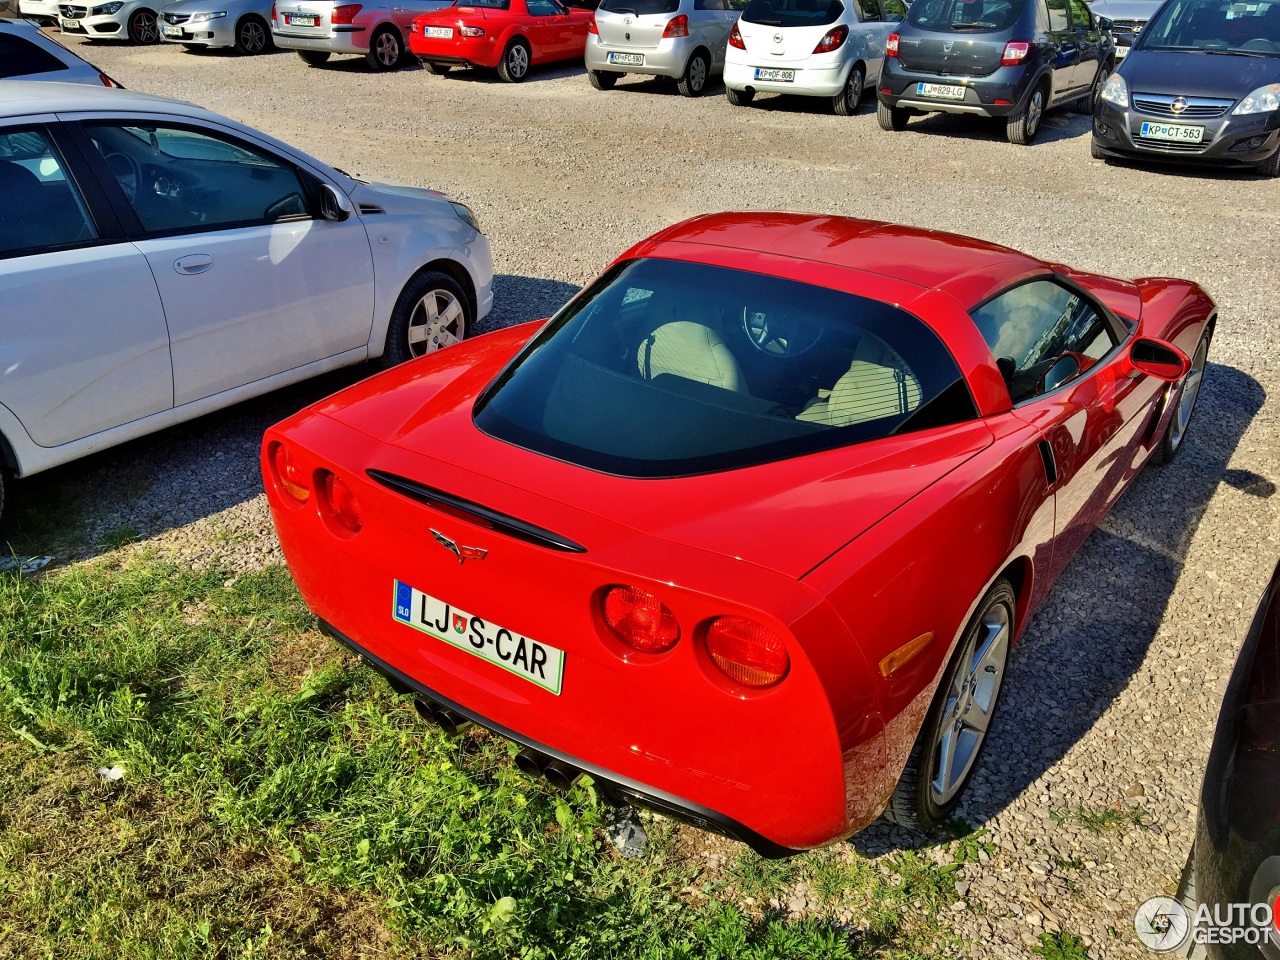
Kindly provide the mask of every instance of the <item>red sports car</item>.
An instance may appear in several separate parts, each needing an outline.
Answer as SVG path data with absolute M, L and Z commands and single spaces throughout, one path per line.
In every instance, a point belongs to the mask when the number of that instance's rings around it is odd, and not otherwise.
M 416 18 L 410 26 L 409 48 L 430 72 L 444 75 L 452 66 L 463 65 L 496 68 L 501 78 L 509 82 L 519 82 L 525 79 L 531 66 L 565 60 L 581 59 L 584 53 L 588 28 L 595 12 L 580 5 L 567 6 L 556 0 L 466 0 Z
M 1215 302 L 1192 282 L 1162 278 L 1111 280 L 954 235 L 829 216 L 740 213 L 699 217 L 666 229 L 629 250 L 551 319 L 494 332 L 368 379 L 268 430 L 261 459 L 278 536 L 302 594 L 327 631 L 418 698 L 422 710 L 450 729 L 472 720 L 524 745 L 519 764 L 563 786 L 585 770 L 609 798 L 646 805 L 737 837 L 768 856 L 829 843 L 887 815 L 925 829 L 947 818 L 972 771 L 997 701 L 1010 647 L 1071 557 L 1147 460 L 1172 457 L 1186 437 L 1215 323 Z

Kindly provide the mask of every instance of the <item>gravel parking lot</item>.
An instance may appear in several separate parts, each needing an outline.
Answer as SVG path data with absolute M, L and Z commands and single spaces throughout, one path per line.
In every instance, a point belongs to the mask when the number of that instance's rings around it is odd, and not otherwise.
M 1016 650 L 991 742 L 961 812 L 995 847 L 965 867 L 950 926 L 981 957 L 1024 956 L 1043 930 L 1083 935 L 1093 958 L 1147 956 L 1133 936 L 1132 912 L 1142 900 L 1175 887 L 1191 842 L 1202 770 L 1226 677 L 1277 555 L 1280 415 L 1267 390 L 1280 380 L 1280 336 L 1272 313 L 1280 299 L 1280 183 L 1248 174 L 1111 166 L 1089 159 L 1087 119 L 1068 112 L 1049 114 L 1039 142 L 1027 149 L 1006 144 L 1003 126 L 967 118 L 915 119 L 904 134 L 882 133 L 868 103 L 851 119 L 837 118 L 820 102 L 769 97 L 735 110 L 719 94 L 688 101 L 661 83 L 627 78 L 613 93 L 594 92 L 579 68 L 537 71 L 521 86 L 467 70 L 439 79 L 418 68 L 376 76 L 353 58 L 313 70 L 289 52 L 249 59 L 179 49 L 83 44 L 68 44 L 130 88 L 187 99 L 249 123 L 362 177 L 434 186 L 473 206 L 494 247 L 497 303 L 486 329 L 545 316 L 635 240 L 686 215 L 737 208 L 809 210 L 882 219 L 966 233 L 1078 267 L 1122 276 L 1171 275 L 1196 279 L 1218 299 L 1220 317 L 1198 413 L 1183 451 L 1172 466 L 1147 470 L 1075 560 Z M 359 375 L 336 374 L 30 479 L 18 493 L 69 503 L 88 514 L 87 543 L 117 542 L 126 530 L 163 555 L 242 568 L 280 561 L 257 472 L 257 446 L 264 426 Z M 879 824 L 850 842 L 848 850 L 874 856 L 921 839 Z M 733 845 L 699 833 L 689 847 L 712 873 Z M 777 891 L 778 909 L 800 914 L 810 909 L 803 887 Z M 47 542 L 22 545 L 31 552 L 66 552 L 53 531 Z

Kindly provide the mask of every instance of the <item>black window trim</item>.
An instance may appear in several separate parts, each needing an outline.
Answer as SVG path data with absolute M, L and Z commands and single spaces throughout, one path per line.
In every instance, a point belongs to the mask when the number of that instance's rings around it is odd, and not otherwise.
M 319 211 L 319 191 L 325 181 L 320 176 L 301 165 L 292 158 L 223 128 L 202 123 L 197 119 L 158 114 L 123 114 L 87 117 L 66 122 L 71 134 L 123 227 L 125 237 L 132 241 L 186 236 L 287 223 L 322 220 Z M 192 132 L 241 145 L 254 152 L 268 155 L 277 162 L 295 172 L 301 182 L 309 213 L 272 220 L 259 219 L 204 225 L 191 225 L 165 230 L 148 230 L 142 223 L 89 135 L 87 127 L 110 125 L 120 127 L 143 124 L 158 125 Z
M 1027 284 L 1048 280 L 1072 292 L 1091 305 L 1110 327 L 1116 343 L 1086 371 L 1071 378 L 1052 390 L 1031 396 L 1017 402 L 1012 402 L 1012 409 L 1019 409 L 1027 405 L 1055 395 L 1064 389 L 1073 388 L 1086 378 L 1092 376 L 1113 359 L 1136 334 L 1137 322 L 1128 322 L 1110 309 L 1088 290 L 1059 272 L 1051 270 L 1049 272 L 1024 278 L 987 297 L 966 311 L 976 328 L 976 321 L 972 321 L 972 315 L 988 304 Z M 993 365 L 996 359 L 992 352 Z

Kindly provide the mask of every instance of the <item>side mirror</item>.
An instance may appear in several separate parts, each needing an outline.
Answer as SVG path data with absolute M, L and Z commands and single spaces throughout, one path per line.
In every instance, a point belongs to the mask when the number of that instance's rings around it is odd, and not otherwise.
M 1110 32 L 1113 27 L 1113 22 L 1110 18 L 1104 17 L 1097 17 L 1097 26 L 1100 31 L 1105 32 Z
M 1166 382 L 1175 382 L 1185 376 L 1191 368 L 1191 362 L 1185 353 L 1176 346 L 1170 343 L 1150 338 L 1139 338 L 1130 346 L 1129 361 L 1133 368 L 1144 374 Z
M 328 183 L 322 183 L 320 194 L 320 214 L 324 220 L 332 222 L 343 222 L 351 215 L 353 208 L 350 199 L 343 193 Z
M 1037 393 L 1045 393 L 1051 391 L 1075 377 L 1081 370 L 1080 360 L 1074 354 L 1066 353 L 1059 357 L 1043 375 Z

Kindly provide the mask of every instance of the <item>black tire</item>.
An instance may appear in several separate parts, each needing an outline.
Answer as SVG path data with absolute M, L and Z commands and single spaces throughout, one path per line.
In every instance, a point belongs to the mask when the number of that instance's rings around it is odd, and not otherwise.
M 698 50 L 691 57 L 682 76 L 677 80 L 677 86 L 680 94 L 686 97 L 698 97 L 705 91 L 711 68 L 710 60 L 705 52 Z
M 885 814 L 886 818 L 904 826 L 920 830 L 930 830 L 949 820 L 957 806 L 985 747 L 991 718 L 996 711 L 1008 656 L 1008 646 L 1016 632 L 1016 596 L 1009 582 L 1002 577 L 991 587 L 978 605 L 943 675 L 934 698 Z M 978 686 L 966 687 L 968 695 L 956 695 L 954 688 L 965 667 L 974 667 L 974 652 L 983 649 L 984 640 L 990 640 L 992 659 L 982 658 L 964 680 L 969 682 L 980 675 L 980 682 L 991 682 L 988 677 L 996 677 L 986 709 L 978 714 L 985 719 L 984 732 L 965 754 L 968 759 L 957 780 L 945 780 L 946 793 L 939 795 L 935 774 L 942 781 L 940 752 L 945 734 L 951 732 L 956 745 L 966 724 L 959 722 L 964 716 L 973 716 L 964 704 L 976 702 L 981 693 Z M 993 621 L 1003 623 L 1003 650 L 998 633 L 986 636 Z M 997 658 L 1000 663 L 998 671 L 991 675 L 982 663 L 993 664 Z
M 531 51 L 527 42 L 522 38 L 516 38 L 508 43 L 497 69 L 499 77 L 504 81 L 510 83 L 519 83 L 527 78 L 531 62 Z
M 134 12 L 129 18 L 126 29 L 130 40 L 134 43 L 144 45 L 153 45 L 159 43 L 161 39 L 156 13 L 146 8 L 141 8 Z
M 618 80 L 622 78 L 625 74 L 620 73 L 605 71 L 588 70 L 587 72 L 590 83 L 596 90 L 607 91 L 613 89 Z
M 385 25 L 376 29 L 371 38 L 365 60 L 373 71 L 384 72 L 393 70 L 401 65 L 405 57 L 405 47 L 403 39 L 394 28 Z
M 1280 175 L 1280 149 L 1275 153 L 1261 163 L 1257 165 L 1255 169 L 1257 173 L 1265 177 L 1275 178 Z
M 736 106 L 745 106 L 751 104 L 754 99 L 755 91 L 751 90 L 736 90 L 726 87 L 726 98 L 731 105 Z
M 428 73 L 439 76 L 445 75 L 450 71 L 452 64 L 440 63 L 426 61 L 421 61 L 422 66 Z
M 327 63 L 331 55 L 328 51 L 296 51 L 298 56 L 308 65 L 312 67 L 317 67 Z
M 1092 116 L 1099 95 L 1103 85 L 1111 71 L 1110 64 L 1102 63 L 1098 70 L 1087 94 L 1074 101 L 1073 108 L 1077 113 L 1085 115 Z
M 273 42 L 271 32 L 266 22 L 255 16 L 245 16 L 237 23 L 235 38 L 235 49 L 238 54 L 245 55 L 255 55 L 268 52 L 273 48 Z
M 845 86 L 840 93 L 832 98 L 833 109 L 836 115 L 846 117 L 853 116 L 856 112 L 864 91 L 865 81 L 865 68 L 860 61 L 852 69 Z
M 1047 107 L 1047 89 L 1045 83 L 1039 83 L 1028 95 L 1023 103 L 1018 106 L 1008 117 L 1006 123 L 1006 131 L 1009 142 L 1018 145 L 1030 145 L 1039 131 L 1044 112 Z
M 1164 433 L 1157 444 L 1151 458 L 1152 464 L 1161 465 L 1169 463 L 1181 449 L 1196 406 L 1203 379 L 1210 341 L 1207 330 L 1192 355 L 1192 370 L 1169 396 L 1175 408 Z M 1189 400 L 1189 408 L 1185 410 L 1185 419 L 1181 410 L 1184 400 Z
M 1091 157 L 1096 160 L 1101 160 L 1105 161 L 1110 158 L 1108 156 L 1100 146 L 1096 142 L 1091 139 L 1090 147 Z
M 882 130 L 889 131 L 901 131 L 905 129 L 909 118 L 909 111 L 905 108 L 891 107 L 882 101 L 877 100 L 877 120 Z
M 415 275 L 406 285 L 396 302 L 388 328 L 384 351 L 380 360 L 381 367 L 388 368 L 463 339 L 469 335 L 473 321 L 471 303 L 460 285 L 451 277 L 439 271 L 425 270 Z M 453 311 L 452 303 L 460 308 L 450 321 L 433 329 L 427 298 L 432 296 L 436 314 L 442 316 Z M 450 335 L 446 342 L 440 342 L 445 331 Z M 426 330 L 421 334 L 413 332 Z

